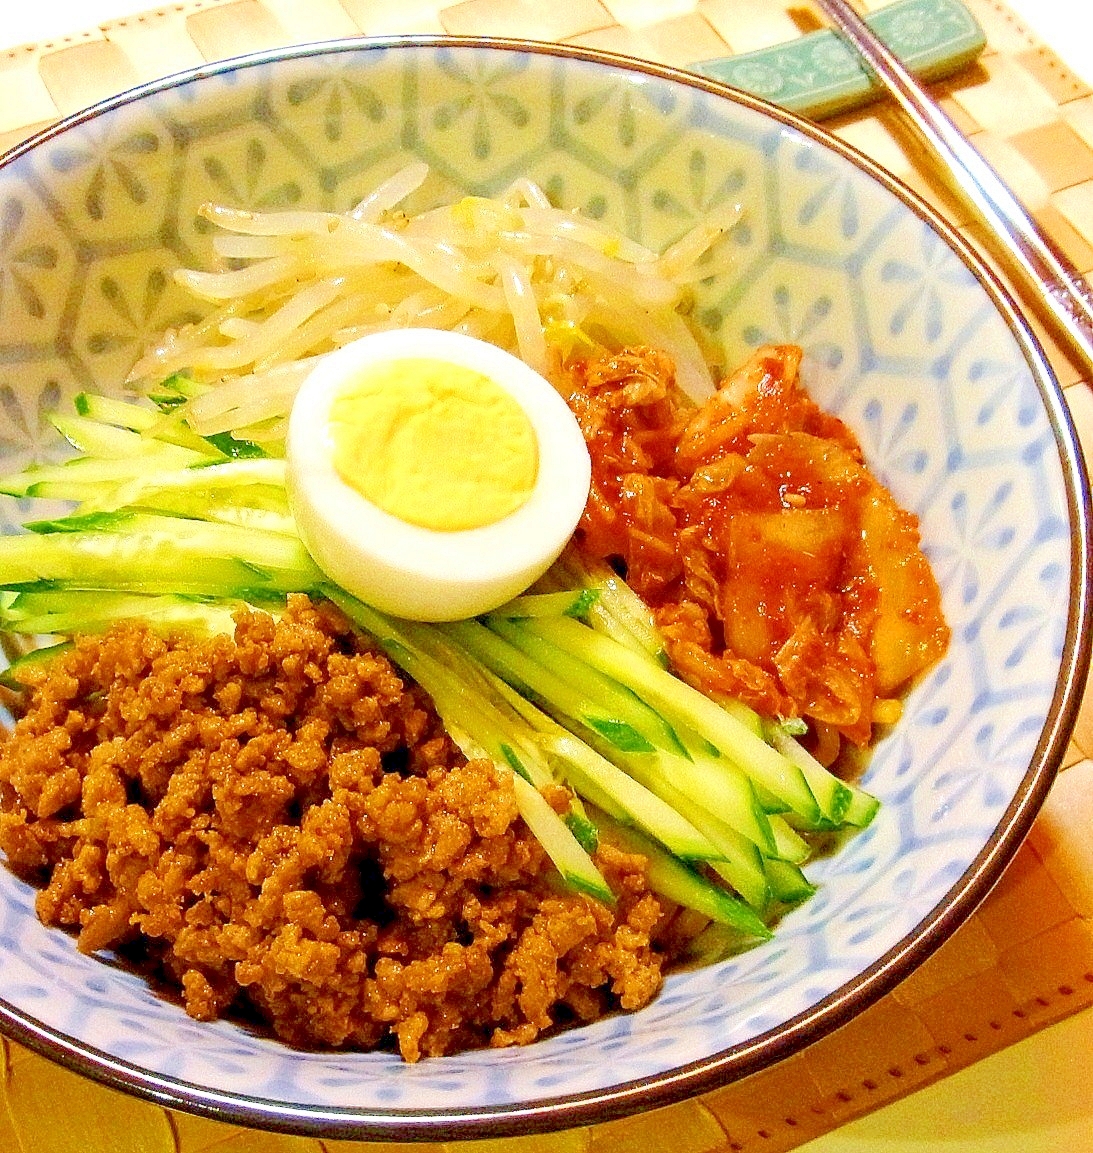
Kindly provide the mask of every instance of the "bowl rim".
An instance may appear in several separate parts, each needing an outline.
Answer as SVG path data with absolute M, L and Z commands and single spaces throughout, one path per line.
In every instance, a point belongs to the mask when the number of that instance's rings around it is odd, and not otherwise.
M 0 171 L 25 154 L 73 128 L 126 105 L 185 84 L 248 68 L 340 52 L 368 52 L 403 48 L 484 49 L 559 57 L 644 75 L 701 91 L 767 116 L 839 155 L 872 178 L 940 236 L 985 292 L 1018 344 L 1045 407 L 1066 490 L 1071 557 L 1067 623 L 1052 702 L 1027 769 L 993 836 L 925 917 L 874 963 L 809 1008 L 753 1038 L 672 1070 L 602 1089 L 506 1105 L 418 1110 L 289 1105 L 267 1098 L 213 1090 L 143 1068 L 67 1036 L 0 999 L 0 1032 L 72 1071 L 155 1104 L 245 1126 L 298 1135 L 371 1140 L 439 1141 L 524 1135 L 588 1125 L 671 1104 L 732 1083 L 780 1061 L 830 1033 L 881 998 L 930 956 L 985 898 L 1027 834 L 1051 786 L 1065 752 L 1081 701 L 1093 645 L 1093 568 L 1090 561 L 1093 511 L 1086 462 L 1062 389 L 1035 333 L 1010 291 L 977 250 L 923 197 L 863 152 L 812 121 L 747 92 L 692 71 L 605 50 L 513 37 L 429 34 L 339 38 L 290 45 L 209 62 L 133 87 L 62 118 L 0 154 Z

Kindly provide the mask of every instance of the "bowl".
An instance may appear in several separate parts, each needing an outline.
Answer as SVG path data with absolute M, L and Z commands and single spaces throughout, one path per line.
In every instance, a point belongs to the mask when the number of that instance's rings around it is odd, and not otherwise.
M 996 280 L 956 234 L 899 182 L 831 136 L 768 105 L 687 73 L 566 47 L 468 38 L 318 44 L 215 64 L 138 89 L 68 119 L 17 148 L 0 163 L 0 462 L 5 471 L 58 451 L 42 415 L 82 388 L 117 393 L 143 345 L 194 307 L 174 289 L 172 269 L 207 259 L 207 232 L 195 209 L 207 198 L 247 208 L 310 206 L 343 210 L 413 156 L 431 165 L 418 205 L 498 190 L 520 173 L 534 177 L 559 205 L 578 207 L 659 248 L 729 198 L 744 204 L 732 267 L 698 286 L 696 318 L 731 365 L 768 340 L 803 344 L 807 387 L 857 431 L 872 469 L 921 520 L 924 545 L 938 576 L 953 637 L 949 654 L 908 694 L 904 718 L 875 746 L 864 781 L 884 804 L 874 824 L 814 868 L 819 894 L 786 918 L 771 942 L 721 964 L 673 973 L 652 1005 L 514 1049 L 481 1051 L 405 1064 L 392 1055 L 295 1051 L 228 1021 L 199 1025 L 124 968 L 77 954 L 73 940 L 35 920 L 33 888 L 0 869 L 0 1025 L 9 1036 L 95 1079 L 180 1109 L 290 1132 L 392 1140 L 493 1136 L 574 1125 L 656 1106 L 730 1082 L 787 1056 L 875 1002 L 947 938 L 988 890 L 1028 829 L 1062 755 L 1087 667 L 1089 504 L 1084 469 L 1060 391 L 1029 328 Z M 4 497 L 3 528 L 11 532 L 26 510 Z

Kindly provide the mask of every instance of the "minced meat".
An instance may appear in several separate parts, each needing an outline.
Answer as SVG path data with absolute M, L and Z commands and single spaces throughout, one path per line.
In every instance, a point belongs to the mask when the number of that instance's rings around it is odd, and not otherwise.
M 43 922 L 77 931 L 80 950 L 128 955 L 180 992 L 188 1014 L 202 1020 L 230 1013 L 256 1014 L 293 1046 L 397 1047 L 407 1061 L 473 1047 L 529 1043 L 547 1029 L 646 1004 L 659 988 L 665 955 L 657 939 L 666 912 L 645 885 L 643 859 L 604 847 L 596 859 L 619 899 L 613 908 L 565 889 L 536 840 L 519 820 L 508 776 L 485 760 L 468 761 L 456 750 L 424 694 L 356 636 L 333 608 L 296 596 L 281 619 L 257 612 L 239 615 L 235 637 L 164 639 L 135 622 L 116 626 L 103 637 L 88 637 L 33 673 L 24 713 L 0 748 L 0 847 L 14 869 L 42 884 L 36 907 Z

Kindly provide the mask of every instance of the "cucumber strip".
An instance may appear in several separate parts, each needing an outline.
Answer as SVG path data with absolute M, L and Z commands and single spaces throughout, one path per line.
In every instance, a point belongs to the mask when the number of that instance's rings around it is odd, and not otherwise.
M 264 450 L 252 442 L 236 438 L 226 433 L 202 436 L 194 431 L 185 421 L 176 404 L 161 405 L 152 408 L 96 394 L 81 393 L 74 399 L 77 413 L 92 420 L 141 433 L 156 439 L 189 447 L 206 454 L 234 459 L 266 457 Z
M 652 752 L 654 746 L 644 735 L 624 719 L 605 710 L 585 693 L 578 682 L 569 682 L 537 662 L 491 629 L 475 621 L 458 621 L 435 626 L 524 695 L 529 695 L 545 704 L 547 709 L 579 723 L 620 751 Z
M 491 612 L 490 616 L 508 620 L 518 620 L 546 616 L 567 616 L 583 618 L 599 596 L 595 589 L 578 589 L 580 590 L 525 594 L 514 598 Z
M 790 812 L 790 806 L 784 801 L 770 793 L 759 781 L 753 781 L 757 797 L 764 811 L 770 816 Z
M 147 397 L 159 407 L 172 407 L 186 400 L 195 398 L 212 390 L 217 386 L 195 381 L 183 372 L 176 372 L 146 390 Z
M 484 619 L 487 627 L 537 663 L 569 684 L 579 685 L 604 713 L 630 726 L 644 737 L 653 748 L 664 748 L 684 757 L 690 756 L 672 727 L 625 685 L 544 638 L 528 631 L 524 626 L 527 621 L 510 621 L 490 615 Z M 602 735 L 607 735 L 599 727 L 593 726 Z
M 705 737 L 688 730 L 679 730 L 679 735 L 685 746 L 691 759 L 699 760 L 703 758 L 710 758 L 721 759 L 720 750 Z M 753 781 L 751 785 L 758 801 L 758 794 Z
M 589 855 L 593 855 L 598 851 L 599 845 L 598 830 L 588 817 L 580 798 L 573 797 L 570 809 L 564 817 L 565 823 L 581 846 Z
M 185 596 L 172 596 L 165 594 L 150 596 L 129 592 L 116 592 L 112 590 L 61 588 L 51 585 L 29 587 L 6 594 L 0 612 L 0 619 L 14 623 L 37 616 L 72 611 L 94 612 L 102 606 L 126 605 L 144 602 L 150 605 L 171 600 L 183 600 L 189 603 L 208 604 L 214 603 L 208 598 Z
M 73 641 L 65 641 L 31 650 L 19 656 L 0 672 L 0 686 L 17 691 L 25 689 L 28 684 L 24 676 L 28 670 L 48 664 L 52 660 L 73 648 Z
M 734 698 L 720 695 L 717 699 L 718 703 L 724 710 L 732 715 L 758 738 L 763 740 L 767 740 L 767 731 L 760 715 L 744 703 Z
M 88 566 L 77 579 L 52 577 L 10 582 L 4 591 L 4 596 L 40 589 L 127 592 L 151 595 L 179 595 L 197 598 L 228 600 L 243 600 L 256 605 L 280 603 L 287 594 L 294 592 L 313 592 L 313 588 L 302 588 L 298 575 L 271 570 L 266 571 L 238 560 L 215 560 L 193 557 L 183 570 L 166 571 L 147 565 L 121 571 L 112 560 Z
M 774 850 L 766 855 L 772 859 L 787 861 L 800 865 L 811 855 L 811 845 L 779 814 L 768 814 L 768 821 L 774 838 Z
M 137 432 L 144 431 L 154 426 L 161 418 L 161 414 L 152 408 L 99 394 L 81 393 L 74 398 L 74 404 L 77 414 L 102 424 L 107 424 Z
M 750 906 L 762 913 L 769 903 L 770 893 L 762 854 L 755 844 L 725 822 L 711 814 L 689 796 L 677 788 L 646 758 L 628 758 L 626 765 L 628 772 L 691 823 L 715 846 L 718 856 L 709 860 L 709 865 L 733 887 Z
M 224 432 L 209 434 L 201 438 L 207 443 L 230 459 L 261 459 L 266 458 L 270 455 L 265 448 L 251 440 L 237 436 L 233 433 Z M 280 453 L 283 457 L 283 448 Z
M 665 773 L 676 787 L 687 794 L 710 813 L 727 823 L 754 843 L 767 856 L 775 853 L 775 840 L 767 815 L 760 805 L 750 778 L 734 763 L 723 757 L 695 754 L 695 759 L 661 758 Z
M 234 613 L 242 606 L 238 604 L 211 603 L 180 596 L 101 592 L 103 591 L 56 593 L 54 607 L 39 606 L 37 613 L 29 611 L 30 606 L 18 603 L 0 614 L 0 627 L 36 635 L 67 635 L 101 632 L 121 620 L 138 619 L 155 628 L 232 635 L 235 628 Z
M 605 635 L 569 618 L 527 621 L 523 627 L 542 636 L 626 684 L 677 727 L 692 730 L 709 740 L 723 755 L 736 763 L 752 780 L 806 820 L 819 820 L 822 813 L 800 767 L 771 747 L 731 713 L 672 674 Z
M 716 697 L 722 707 L 733 714 L 743 724 L 769 744 L 774 744 L 774 734 L 791 735 L 801 735 L 807 731 L 807 725 L 801 718 L 794 718 L 771 720 L 763 717 L 756 711 L 738 699 L 726 696 Z
M 132 501 L 118 499 L 119 487 L 107 486 L 101 489 L 77 494 L 85 496 L 78 509 L 78 515 L 154 514 L 227 524 L 294 538 L 299 536 L 296 521 L 289 510 L 285 490 L 266 486 L 251 486 L 246 493 L 246 500 L 229 491 L 193 491 L 183 488 L 158 491 L 151 485 L 143 495 Z
M 19 495 L 36 499 L 56 500 L 78 502 L 89 509 L 100 507 L 100 502 L 116 489 L 118 483 L 114 480 L 98 481 L 71 480 L 67 478 L 60 480 L 45 480 L 33 483 L 27 490 Z M 0 492 L 5 490 L 0 486 Z
M 77 415 L 100 425 L 111 426 L 140 434 L 145 441 L 156 440 L 189 448 L 213 459 L 243 455 L 265 455 L 255 446 L 229 446 L 213 438 L 203 437 L 193 431 L 181 416 L 173 410 L 166 414 L 161 410 L 96 394 L 81 393 L 74 399 Z
M 859 826 L 869 823 L 879 807 L 877 799 L 858 786 L 842 780 L 819 762 L 797 741 L 781 729 L 776 729 L 772 736 L 776 747 L 789 759 L 800 767 L 819 805 L 822 816 L 817 828 L 838 828 L 848 824 Z
M 314 583 L 319 574 L 300 540 L 279 534 L 253 531 L 235 526 L 153 513 L 122 510 L 113 512 L 79 515 L 38 523 L 46 533 L 75 537 L 116 537 L 125 542 L 120 548 L 164 547 L 169 550 L 173 543 L 188 553 L 196 553 L 211 559 L 238 559 L 265 569 L 280 569 L 307 574 L 310 583 Z M 26 539 L 12 536 L 11 541 Z M 0 573 L 4 570 L 0 558 Z
M 586 776 L 575 766 L 564 766 L 562 770 L 563 779 L 574 792 L 576 798 L 582 802 L 586 802 L 609 814 L 620 823 L 630 824 L 632 819 L 626 810 L 615 801 L 613 797 L 601 789 L 594 779 Z
M 98 508 L 122 507 L 139 504 L 155 504 L 158 497 L 171 492 L 199 499 L 214 493 L 236 502 L 288 512 L 288 503 L 285 488 L 285 461 L 269 459 L 249 459 L 212 464 L 201 468 L 184 468 L 165 471 L 147 471 L 129 478 L 112 489 L 106 497 L 90 497 Z
M 234 526 L 247 530 L 274 534 L 298 539 L 297 525 L 290 513 L 255 507 L 209 497 L 203 500 L 196 494 L 170 494 L 157 497 L 149 504 L 140 503 L 134 511 L 160 513 Z
M 739 936 L 733 929 L 716 922 L 711 922 L 688 942 L 683 955 L 689 964 L 704 967 L 717 963 L 739 954 L 742 950 Z
M 159 591 L 202 592 L 214 595 L 234 588 L 254 586 L 285 591 L 309 591 L 322 579 L 300 542 L 274 534 L 251 532 L 236 527 L 165 517 L 171 527 L 161 531 L 150 527 L 129 532 L 85 532 L 18 535 L 6 538 L 0 554 L 0 586 L 18 585 L 45 580 L 66 582 L 76 587 Z
M 817 887 L 807 879 L 797 864 L 784 860 L 767 860 L 766 871 L 770 886 L 773 900 L 782 905 L 797 905 L 813 896 Z
M 210 461 L 220 461 L 233 458 L 240 453 L 227 451 L 226 447 L 213 438 L 202 436 L 192 430 L 179 413 L 161 414 L 160 421 L 141 434 L 145 439 L 190 448 L 207 456 Z
M 694 910 L 716 922 L 736 930 L 745 937 L 763 940 L 771 938 L 771 931 L 753 909 L 737 899 L 670 854 L 650 838 L 636 830 L 624 827 L 603 814 L 593 814 L 604 839 L 622 849 L 646 857 L 646 878 L 650 888 L 674 903 Z
M 161 439 L 77 415 L 53 414 L 49 419 L 56 429 L 79 451 L 94 458 L 109 459 L 153 455 L 169 449 L 190 454 L 194 460 L 213 460 L 224 459 L 223 454 L 212 445 L 191 433 L 183 437 L 187 444 L 179 444 L 175 438 Z
M 199 469 L 183 469 L 148 477 L 146 483 L 157 488 L 175 488 L 196 491 L 216 489 L 245 492 L 249 486 L 270 486 L 284 488 L 287 463 L 282 459 L 266 458 L 256 458 L 215 462 Z
M 543 847 L 566 883 L 572 888 L 608 904 L 615 904 L 614 895 L 599 870 L 563 820 L 535 788 L 514 771 L 512 777 L 518 811 L 533 834 Z
M 676 809 L 593 749 L 558 726 L 554 735 L 544 735 L 544 746 L 564 765 L 563 772 L 577 793 L 604 807 L 630 824 L 636 824 L 682 859 L 704 861 L 720 856 L 718 848 Z M 602 805 L 600 797 L 610 798 L 611 806 Z
M 856 785 L 846 782 L 852 793 L 850 802 L 843 816 L 844 824 L 857 828 L 866 828 L 877 814 L 881 804 L 878 798 Z
M 57 431 L 77 450 L 89 456 L 110 458 L 142 455 L 156 446 L 135 432 L 74 414 L 53 413 L 47 418 Z
M 47 466 L 30 466 L 22 471 L 0 478 L 0 493 L 15 496 L 46 496 L 64 499 L 81 499 L 80 486 L 108 482 L 118 483 L 158 472 L 189 468 L 196 463 L 203 463 L 209 458 L 201 458 L 188 450 L 161 444 L 146 454 L 114 459 L 100 459 L 92 457 L 75 458 L 62 464 Z M 45 491 L 44 486 L 54 486 L 54 491 Z M 68 486 L 63 493 L 58 490 L 64 486 Z
M 762 871 L 762 881 L 756 877 L 756 868 L 751 861 L 722 859 L 710 861 L 707 866 L 719 876 L 751 907 L 761 916 L 766 916 L 771 905 L 771 894 L 769 882 L 766 877 L 765 860 L 761 858 L 757 865 Z
M 145 535 L 155 540 L 176 535 L 209 558 L 239 559 L 263 569 L 279 569 L 306 574 L 311 585 L 321 576 L 299 538 L 288 538 L 283 535 L 257 531 L 229 524 L 221 524 L 161 514 L 135 512 L 129 525 L 117 527 L 114 532 Z
M 39 534 L 87 532 L 91 531 L 112 532 L 122 529 L 132 521 L 133 513 L 126 511 L 115 511 L 111 512 L 78 513 L 54 519 L 25 522 L 23 526 L 28 532 Z
M 651 610 L 620 576 L 603 561 L 586 562 L 571 548 L 564 553 L 559 563 L 560 570 L 581 587 L 587 587 L 598 592 L 597 602 L 588 614 L 589 623 L 595 628 L 637 652 L 644 653 L 663 666 L 667 665 L 665 646 Z
M 818 804 L 820 815 L 814 826 L 819 829 L 840 828 L 851 799 L 851 790 L 817 761 L 799 744 L 776 727 L 770 734 L 776 750 L 800 768 Z

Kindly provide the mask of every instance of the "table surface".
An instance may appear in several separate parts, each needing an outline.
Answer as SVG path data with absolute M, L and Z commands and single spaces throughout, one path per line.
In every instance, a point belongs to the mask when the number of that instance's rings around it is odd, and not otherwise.
M 944 1147 L 946 1153 L 1006 1153 L 1019 1148 L 1024 1153 L 1046 1153 L 1057 1150 L 1093 1153 L 1093 1011 L 1091 1007 L 800 1147 L 806 1153 L 909 1153 Z M 103 23 L 135 15 L 155 7 L 151 0 L 44 0 L 18 5 L 8 0 L 0 27 L 0 53 L 29 43 L 58 43 Z M 1093 88 L 1093 6 L 1086 0 L 1006 0 L 1007 7 L 1081 79 Z M 247 1153 L 286 1148 L 293 1139 L 254 1134 L 251 1138 L 225 1127 L 223 1153 Z M 130 1146 L 108 1142 L 83 1145 L 84 1153 L 121 1152 Z M 566 1145 L 548 1137 L 535 1145 L 536 1153 Z
M 40 0 L 36 3 L 19 4 L 9 0 L 0 27 L 0 51 L 27 43 L 42 42 L 74 34 L 102 23 L 142 13 L 155 7 L 153 0 Z M 1049 46 L 1080 76 L 1093 86 L 1093 9 L 1086 0 L 1007 0 L 1007 7 L 1044 43 Z

